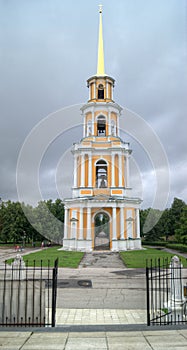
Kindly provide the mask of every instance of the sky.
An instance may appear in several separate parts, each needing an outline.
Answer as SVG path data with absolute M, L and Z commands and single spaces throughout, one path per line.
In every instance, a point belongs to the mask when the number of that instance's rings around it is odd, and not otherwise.
M 0 152 L 0 197 L 4 200 L 20 200 L 18 188 L 20 175 L 25 193 L 22 197 L 26 202 L 34 203 L 34 188 L 32 167 L 40 151 L 42 142 L 46 142 L 42 155 L 37 164 L 36 174 L 41 199 L 71 197 L 71 187 L 73 183 L 73 157 L 71 153 L 72 144 L 82 138 L 82 122 L 80 108 L 89 99 L 86 80 L 96 73 L 98 32 L 99 17 L 98 12 L 99 1 L 73 0 L 0 0 Z M 174 197 L 181 198 L 187 203 L 187 119 L 186 115 L 187 107 L 187 2 L 183 0 L 103 0 L 103 27 L 106 73 L 115 79 L 114 100 L 123 107 L 121 138 L 129 143 L 133 151 L 131 163 L 131 184 L 134 195 L 143 198 L 142 208 L 170 206 Z M 40 145 L 32 138 L 27 159 L 24 163 L 19 163 L 20 155 L 31 134 L 33 138 L 33 130 L 39 133 Z M 142 126 L 141 135 L 137 136 L 135 123 L 129 132 L 129 121 L 135 120 L 134 124 L 140 117 Z M 58 129 L 54 124 L 56 114 L 60 115 L 61 123 Z M 159 178 L 163 179 L 167 172 L 169 176 L 167 182 L 158 186 Z M 51 123 L 49 134 L 44 128 L 49 119 Z M 161 197 L 165 194 L 161 204 L 154 201 L 155 197 Z M 70 117 L 72 125 L 63 129 Z M 165 164 L 158 164 L 162 156 L 165 160 Z M 156 143 L 151 143 L 156 134 L 157 139 Z M 153 161 L 158 147 L 157 160 Z M 56 134 L 50 134 L 54 126 Z M 150 141 L 144 145 L 144 139 Z M 149 128 L 149 139 L 146 133 Z M 154 168 L 157 161 L 158 168 Z

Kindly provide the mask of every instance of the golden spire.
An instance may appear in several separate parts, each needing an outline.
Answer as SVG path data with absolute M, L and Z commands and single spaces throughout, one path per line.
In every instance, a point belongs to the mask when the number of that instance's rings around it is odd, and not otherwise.
M 103 40 L 102 23 L 102 5 L 99 5 L 100 20 L 99 21 L 99 32 L 98 49 L 98 55 L 97 72 L 97 76 L 103 76 L 105 75 L 104 62 L 104 53 Z

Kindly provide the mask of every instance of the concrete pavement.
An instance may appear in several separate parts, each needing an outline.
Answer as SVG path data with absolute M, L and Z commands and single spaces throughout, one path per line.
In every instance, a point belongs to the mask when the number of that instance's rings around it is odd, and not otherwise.
M 165 327 L 147 327 L 145 323 L 146 319 L 145 296 L 145 269 L 126 269 L 125 267 L 115 254 L 112 255 L 107 253 L 105 258 L 101 256 L 101 252 L 93 254 L 88 256 L 88 260 L 83 259 L 81 265 L 78 269 L 59 269 L 58 281 L 59 279 L 58 292 L 56 317 L 57 323 L 57 328 L 19 328 L 15 329 L 9 328 L 0 328 L 0 349 L 7 350 L 59 350 L 87 350 L 92 349 L 123 350 L 127 349 L 131 350 L 135 349 L 166 350 L 166 349 L 179 350 L 187 349 L 187 325 Z M 91 288 L 77 287 L 76 282 L 82 280 L 91 280 Z M 63 283 L 66 280 L 70 284 Z
M 118 331 L 110 332 L 106 331 L 94 332 L 67 332 L 62 331 L 54 332 L 36 331 L 32 332 L 28 331 L 22 332 L 8 331 L 10 332 L 2 331 L 0 333 L 0 349 L 7 350 L 60 350 L 88 350 L 92 349 L 99 350 L 132 350 L 136 349 L 141 350 L 187 350 L 187 329 L 180 329 L 178 330 L 153 330 L 131 331 Z

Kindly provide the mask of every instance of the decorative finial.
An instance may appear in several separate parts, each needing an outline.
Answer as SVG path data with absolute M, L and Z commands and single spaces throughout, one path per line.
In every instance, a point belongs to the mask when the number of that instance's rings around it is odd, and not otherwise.
M 99 13 L 102 13 L 103 4 L 102 6 L 100 3 L 99 8 Z

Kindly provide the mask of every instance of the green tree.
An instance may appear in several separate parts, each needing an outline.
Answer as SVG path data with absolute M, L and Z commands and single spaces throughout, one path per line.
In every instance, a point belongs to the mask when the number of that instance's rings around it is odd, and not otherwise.
M 48 239 L 60 244 L 62 243 L 63 235 L 63 230 L 64 210 L 64 206 L 61 200 L 57 199 L 54 203 L 52 200 L 42 201 L 39 202 L 37 207 L 35 209 L 34 207 L 33 225 L 36 230 L 43 236 Z
M 177 227 L 179 227 L 175 229 L 175 236 L 177 241 L 181 243 L 186 244 L 187 242 L 187 206 L 186 204 L 182 211 Z
M 174 198 L 170 211 L 171 224 L 170 229 L 170 235 L 174 235 L 177 228 L 179 228 L 179 224 L 181 215 L 183 210 L 186 205 L 184 201 L 180 199 L 176 198 Z

